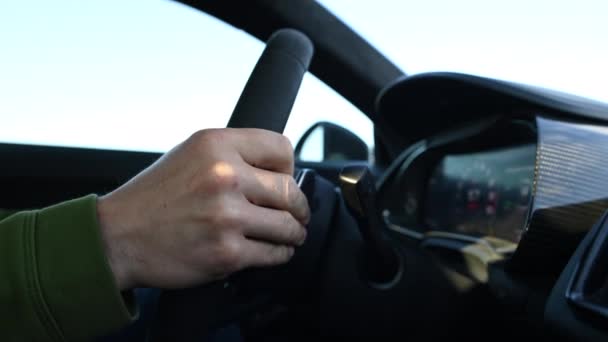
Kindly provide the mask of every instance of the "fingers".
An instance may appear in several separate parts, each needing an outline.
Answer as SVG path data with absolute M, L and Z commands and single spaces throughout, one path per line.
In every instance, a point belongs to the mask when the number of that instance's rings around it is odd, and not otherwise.
M 256 218 L 247 222 L 243 228 L 242 234 L 249 239 L 253 239 L 282 245 L 299 246 L 303 244 L 306 238 L 307 232 L 304 226 L 292 216 L 289 212 L 280 210 L 249 205 L 243 210 L 248 212 L 242 213 L 247 217 Z
M 251 167 L 251 172 L 246 174 L 252 175 L 243 181 L 242 190 L 246 198 L 255 205 L 288 211 L 299 221 L 303 224 L 307 224 L 310 217 L 310 211 L 307 199 L 300 189 L 292 176 Z
M 248 240 L 243 243 L 242 250 L 245 262 L 244 267 L 262 267 L 279 265 L 288 262 L 294 254 L 294 247 L 282 245 L 276 245 L 262 241 Z
M 259 129 L 229 129 L 234 146 L 237 150 L 245 162 L 257 168 L 269 170 L 291 175 L 293 175 L 294 167 L 293 149 L 289 140 L 283 135 L 270 131 Z

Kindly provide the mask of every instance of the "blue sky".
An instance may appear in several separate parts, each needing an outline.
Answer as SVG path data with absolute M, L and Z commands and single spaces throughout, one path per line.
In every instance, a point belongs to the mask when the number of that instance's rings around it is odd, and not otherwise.
M 263 48 L 262 43 L 206 15 L 167 0 L 22 0 L 0 2 L 0 141 L 158 151 L 167 150 L 197 129 L 224 126 L 251 70 Z M 606 45 L 608 2 L 598 0 L 558 1 L 481 1 L 477 0 L 375 1 L 329 0 L 321 2 L 342 18 L 408 73 L 442 70 L 464 72 L 534 84 L 574 93 L 608 102 L 608 49 Z M 321 119 L 337 122 L 355 131 L 371 144 L 372 133 L 369 121 L 351 105 L 313 77 L 306 76 L 285 134 L 295 141 L 309 125 Z

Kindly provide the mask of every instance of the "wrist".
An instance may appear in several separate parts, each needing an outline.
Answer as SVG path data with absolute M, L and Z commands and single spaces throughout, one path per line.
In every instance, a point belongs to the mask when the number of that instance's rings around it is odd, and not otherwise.
M 97 206 L 97 211 L 104 252 L 111 270 L 114 276 L 115 282 L 120 291 L 124 291 L 132 288 L 135 286 L 132 275 L 129 258 L 126 252 L 125 243 L 125 235 L 119 221 L 117 212 L 112 204 L 111 198 L 107 196 L 98 197 Z

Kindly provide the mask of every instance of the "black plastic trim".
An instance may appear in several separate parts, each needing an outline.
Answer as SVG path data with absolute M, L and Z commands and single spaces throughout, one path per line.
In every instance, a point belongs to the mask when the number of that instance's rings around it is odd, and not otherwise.
M 593 228 L 589 234 L 591 235 L 591 242 L 586 246 L 582 256 L 577 265 L 565 294 L 570 303 L 593 314 L 598 315 L 608 320 L 608 210 Z

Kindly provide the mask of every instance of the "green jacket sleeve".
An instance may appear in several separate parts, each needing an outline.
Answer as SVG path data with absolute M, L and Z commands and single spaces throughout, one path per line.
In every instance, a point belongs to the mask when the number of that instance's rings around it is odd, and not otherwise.
M 132 301 L 124 299 L 117 287 L 104 253 L 97 219 L 96 196 L 90 195 L 85 197 L 40 210 L 14 213 L 0 221 L 0 341 L 81 341 L 114 331 L 131 322 L 134 318 Z
M 7 217 L 8 216 L 12 215 L 15 212 L 3 209 L 0 209 L 0 221 Z

